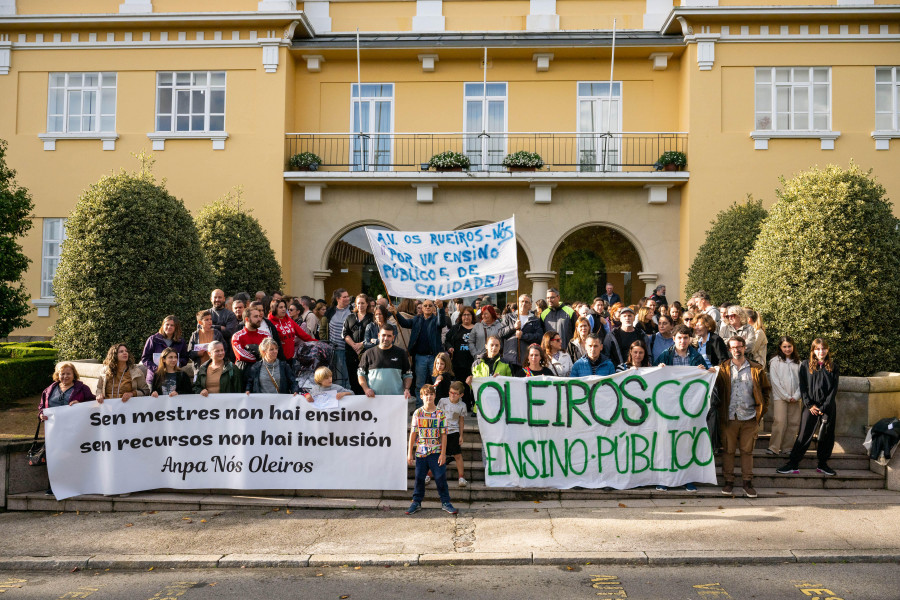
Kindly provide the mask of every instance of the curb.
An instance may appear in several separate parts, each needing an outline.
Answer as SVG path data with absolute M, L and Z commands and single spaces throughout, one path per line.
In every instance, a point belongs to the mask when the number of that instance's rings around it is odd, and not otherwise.
M 0 571 L 63 571 L 100 569 L 113 570 L 244 568 L 284 568 L 362 566 L 445 566 L 576 565 L 580 564 L 601 565 L 661 566 L 682 565 L 732 565 L 798 563 L 900 563 L 900 549 L 818 550 L 812 549 L 794 550 L 732 551 L 695 551 L 661 552 L 657 551 L 611 552 L 537 552 L 507 553 L 482 552 L 431 554 L 347 554 L 292 555 L 288 554 L 129 555 L 55 556 L 38 557 L 18 556 L 0 557 Z

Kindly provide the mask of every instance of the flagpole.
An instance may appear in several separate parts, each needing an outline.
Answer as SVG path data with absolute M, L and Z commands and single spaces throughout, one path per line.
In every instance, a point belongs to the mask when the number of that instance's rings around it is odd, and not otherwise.
M 610 68 L 610 74 L 608 96 L 607 119 L 607 134 L 611 131 L 610 127 L 611 123 L 612 103 L 613 82 L 614 76 L 615 43 L 616 39 L 616 19 L 614 19 L 612 34 L 611 59 Z
M 360 53 L 360 37 L 359 30 L 357 27 L 356 36 L 357 71 L 358 88 L 357 89 L 357 114 L 358 128 L 357 126 L 358 133 L 361 137 L 361 100 L 362 96 L 361 91 L 361 76 Z

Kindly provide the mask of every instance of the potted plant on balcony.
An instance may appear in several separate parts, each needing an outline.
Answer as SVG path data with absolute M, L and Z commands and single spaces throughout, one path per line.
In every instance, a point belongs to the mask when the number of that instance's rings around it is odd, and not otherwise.
M 674 171 L 683 169 L 686 165 L 686 156 L 684 153 L 677 151 L 667 151 L 662 154 L 654 165 L 657 171 L 658 170 Z
M 469 158 L 465 155 L 461 153 L 453 151 L 445 151 L 431 157 L 429 161 L 429 166 L 434 168 L 438 171 L 462 171 L 469 168 L 470 164 Z
M 544 162 L 539 154 L 522 150 L 517 152 L 509 154 L 504 158 L 502 164 L 507 167 L 510 172 L 519 171 L 533 171 L 544 166 Z
M 318 167 L 322 164 L 322 159 L 314 153 L 310 152 L 301 152 L 290 157 L 289 162 L 290 167 L 302 171 L 317 171 Z

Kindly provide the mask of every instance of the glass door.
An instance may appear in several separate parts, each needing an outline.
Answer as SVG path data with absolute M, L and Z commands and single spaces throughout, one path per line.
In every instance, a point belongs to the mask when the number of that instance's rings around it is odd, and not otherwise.
M 357 84 L 352 84 L 353 97 L 351 119 L 352 126 L 351 163 L 351 171 L 389 171 L 392 163 L 393 84 L 362 84 L 362 92 L 361 96 Z
M 470 170 L 503 171 L 502 162 L 506 155 L 507 141 L 507 83 L 487 83 L 487 90 L 483 83 L 465 83 L 465 154 L 469 157 L 471 164 Z
M 578 151 L 579 171 L 618 171 L 622 168 L 621 151 L 621 82 L 614 82 L 611 97 L 609 91 L 609 82 L 578 82 Z

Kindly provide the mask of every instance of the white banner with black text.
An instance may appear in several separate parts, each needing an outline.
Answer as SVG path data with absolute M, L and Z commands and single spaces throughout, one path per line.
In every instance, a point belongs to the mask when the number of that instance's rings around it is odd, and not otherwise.
M 215 488 L 242 489 L 341 489 L 407 490 L 406 441 L 407 401 L 401 396 L 348 396 L 332 404 L 309 403 L 303 396 L 267 394 L 219 394 L 208 398 L 198 395 L 152 398 L 136 397 L 124 404 L 118 399 L 47 409 L 46 436 L 47 461 L 51 485 L 58 500 L 88 493 L 117 494 L 160 488 L 192 489 Z

